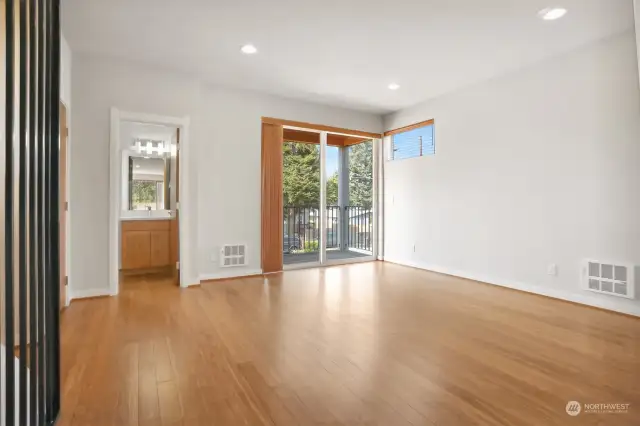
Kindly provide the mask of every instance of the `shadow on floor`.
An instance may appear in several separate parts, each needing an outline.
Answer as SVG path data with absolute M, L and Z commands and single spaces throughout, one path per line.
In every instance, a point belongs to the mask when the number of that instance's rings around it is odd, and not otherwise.
M 283 256 L 283 262 L 285 265 L 319 262 L 319 252 L 313 252 L 311 253 L 303 253 L 291 254 L 285 253 Z M 371 254 L 362 253 L 350 250 L 327 250 L 327 256 L 328 260 L 337 260 L 350 259 L 371 256 Z

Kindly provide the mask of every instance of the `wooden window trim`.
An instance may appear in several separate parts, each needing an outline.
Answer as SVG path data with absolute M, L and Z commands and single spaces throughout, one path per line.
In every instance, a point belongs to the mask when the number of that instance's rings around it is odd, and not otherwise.
M 264 123 L 283 126 L 287 126 L 310 129 L 332 133 L 340 133 L 352 136 L 360 136 L 373 139 L 378 139 L 382 137 L 382 133 L 375 133 L 356 130 L 336 127 L 316 124 L 268 117 L 262 117 L 262 122 Z
M 313 144 L 320 145 L 320 134 L 318 133 L 308 131 L 285 128 L 283 130 L 284 135 L 283 140 L 284 143 L 290 142 L 299 143 Z M 371 140 L 371 138 L 359 136 L 348 136 L 330 133 L 328 133 L 327 140 L 327 146 L 346 147 L 369 141 Z
M 261 200 L 261 264 L 263 273 L 269 273 L 281 271 L 283 267 L 283 194 L 282 190 L 283 180 L 283 157 L 282 153 L 283 137 L 283 129 L 282 125 L 262 122 L 262 131 L 261 176 L 262 183 Z
M 432 119 L 428 120 L 413 124 L 384 132 L 384 136 L 391 136 L 400 133 L 402 133 L 427 126 L 432 125 L 435 123 L 435 119 Z

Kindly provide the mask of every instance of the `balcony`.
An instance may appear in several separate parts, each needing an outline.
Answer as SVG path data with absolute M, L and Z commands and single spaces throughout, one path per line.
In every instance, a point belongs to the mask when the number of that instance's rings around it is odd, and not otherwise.
M 327 206 L 326 225 L 326 257 L 328 261 L 360 258 L 373 255 L 373 208 L 363 206 L 341 206 L 333 205 Z M 285 206 L 283 210 L 283 263 L 287 265 L 320 262 L 320 211 L 318 206 Z

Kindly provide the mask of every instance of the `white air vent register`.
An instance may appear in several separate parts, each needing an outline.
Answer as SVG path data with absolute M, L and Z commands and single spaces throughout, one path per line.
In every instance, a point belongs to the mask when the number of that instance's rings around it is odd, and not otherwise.
M 247 266 L 246 245 L 241 244 L 239 245 L 225 245 L 221 247 L 220 254 L 220 267 L 228 267 Z
M 591 260 L 586 260 L 583 268 L 584 286 L 586 290 L 615 296 L 633 299 L 635 296 L 634 266 L 630 265 L 624 265 L 617 263 L 607 263 Z

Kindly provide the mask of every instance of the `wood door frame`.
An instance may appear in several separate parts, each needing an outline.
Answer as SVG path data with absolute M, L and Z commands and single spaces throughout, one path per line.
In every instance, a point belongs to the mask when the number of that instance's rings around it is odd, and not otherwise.
M 61 240 L 64 241 L 64 249 L 61 248 L 60 271 L 65 273 L 61 275 L 61 279 L 64 284 L 64 298 L 64 303 L 61 302 L 61 309 L 69 305 L 70 301 L 69 281 L 70 263 L 70 226 L 69 191 L 70 187 L 69 182 L 70 173 L 69 114 L 69 109 L 61 98 L 59 102 L 60 114 L 60 140 L 59 144 L 60 154 L 64 153 L 64 158 L 61 154 L 59 159 L 60 164 L 59 171 L 64 170 L 64 183 L 59 175 L 60 186 L 59 190 L 60 198 L 60 214 L 64 219 L 64 224 L 59 223 L 59 231 Z M 64 225 L 64 236 L 61 232 Z
M 283 242 L 283 225 L 282 220 L 283 198 L 282 177 L 283 169 L 282 152 L 285 130 L 292 130 L 303 139 L 296 142 L 321 144 L 321 164 L 324 163 L 325 151 L 330 134 L 344 136 L 336 146 L 347 147 L 365 140 L 373 140 L 373 192 L 374 214 L 372 220 L 373 234 L 372 255 L 364 258 L 346 261 L 328 261 L 322 257 L 326 255 L 326 250 L 321 248 L 320 252 L 319 265 L 325 266 L 370 261 L 377 259 L 379 234 L 378 223 L 379 209 L 378 199 L 379 181 L 378 183 L 379 161 L 383 134 L 289 120 L 267 117 L 261 117 L 261 152 L 261 265 L 263 273 L 279 272 L 284 270 L 282 250 Z M 326 188 L 325 168 L 321 166 L 320 173 L 320 186 Z M 325 210 L 320 208 L 320 223 L 326 223 Z M 308 268 L 307 264 L 292 267 L 286 269 Z M 327 243 L 321 238 L 321 245 Z M 321 205 L 327 204 L 321 199 Z M 318 134 L 317 139 L 312 133 Z
M 261 266 L 263 273 L 272 273 L 282 271 L 283 267 L 283 255 L 282 251 L 283 241 L 283 226 L 282 215 L 283 209 L 283 169 L 282 146 L 284 134 L 282 125 L 263 122 L 261 126 L 261 243 Z
M 117 295 L 119 291 L 119 272 L 120 226 L 121 196 L 121 165 L 120 142 L 120 125 L 122 121 L 168 126 L 180 129 L 180 165 L 178 183 L 180 198 L 179 211 L 180 209 L 179 219 L 180 287 L 198 284 L 197 277 L 192 276 L 191 256 L 190 217 L 191 207 L 189 193 L 189 177 L 186 171 L 190 169 L 189 142 L 190 116 L 175 117 L 125 111 L 112 107 L 110 113 L 111 122 L 110 135 L 110 198 L 109 221 L 109 290 L 104 295 Z

